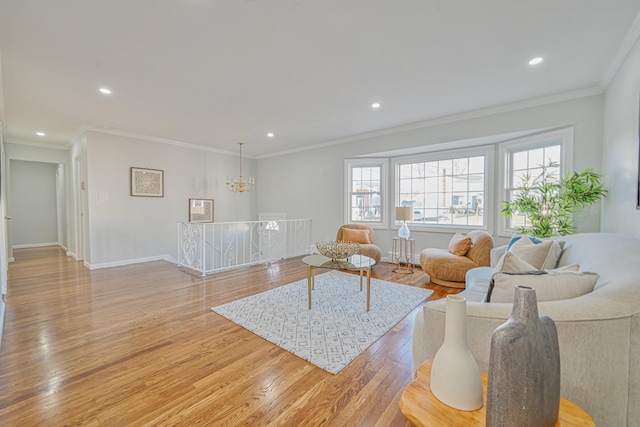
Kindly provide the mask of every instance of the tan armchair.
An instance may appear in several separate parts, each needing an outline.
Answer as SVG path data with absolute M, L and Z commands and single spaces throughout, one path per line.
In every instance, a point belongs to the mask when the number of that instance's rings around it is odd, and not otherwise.
M 479 230 L 475 230 L 468 233 L 466 237 L 471 238 L 471 246 L 465 256 L 451 254 L 448 249 L 432 248 L 424 249 L 420 255 L 420 263 L 423 270 L 429 275 L 431 282 L 444 286 L 464 289 L 466 272 L 471 269 L 477 267 L 490 265 L 490 254 L 494 244 L 492 236 L 487 232 Z
M 354 241 L 360 244 L 360 248 L 358 254 L 370 257 L 374 260 L 376 264 L 381 260 L 381 250 L 375 243 L 375 234 L 372 228 L 366 225 L 358 224 L 345 224 L 338 229 L 336 240 L 343 240 Z M 362 232 L 366 230 L 366 234 Z

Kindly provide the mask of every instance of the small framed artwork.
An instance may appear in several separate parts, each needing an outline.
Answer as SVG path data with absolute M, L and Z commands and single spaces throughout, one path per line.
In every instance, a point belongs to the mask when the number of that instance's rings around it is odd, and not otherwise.
M 189 222 L 200 223 L 213 222 L 214 216 L 214 200 L 210 199 L 189 199 Z
M 153 197 L 163 197 L 164 195 L 163 171 L 161 170 L 133 167 L 132 167 L 130 169 L 130 196 Z

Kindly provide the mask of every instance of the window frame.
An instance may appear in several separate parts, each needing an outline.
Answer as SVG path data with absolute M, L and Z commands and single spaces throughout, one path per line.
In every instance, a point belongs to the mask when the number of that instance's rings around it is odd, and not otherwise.
M 360 224 L 367 225 L 374 229 L 384 229 L 388 228 L 388 212 L 390 208 L 388 205 L 387 191 L 388 183 L 388 168 L 389 158 L 370 158 L 345 159 L 345 185 L 342 186 L 344 193 L 343 201 L 344 223 Z M 353 167 L 380 167 L 380 219 L 377 221 L 357 221 L 351 219 L 352 171 Z
M 505 237 L 509 237 L 516 233 L 516 229 L 510 226 L 509 219 L 505 217 L 501 214 L 502 208 L 502 204 L 508 197 L 510 189 L 513 189 L 511 179 L 513 175 L 511 162 L 512 157 L 512 153 L 517 152 L 533 150 L 539 148 L 548 147 L 556 145 L 560 145 L 561 158 L 560 163 L 560 176 L 564 176 L 569 171 L 573 170 L 573 157 L 574 131 L 573 127 L 569 127 L 536 134 L 501 143 L 498 145 L 499 155 L 499 183 L 497 193 L 497 199 L 495 203 L 498 215 L 498 236 Z
M 484 156 L 484 196 L 483 217 L 484 225 L 480 226 L 465 225 L 459 224 L 429 224 L 414 222 L 408 222 L 411 230 L 416 231 L 421 231 L 451 233 L 462 230 L 470 231 L 475 230 L 484 230 L 491 233 L 493 228 L 493 222 L 492 218 L 494 214 L 493 202 L 489 199 L 493 198 L 494 178 L 493 168 L 495 153 L 495 145 L 482 145 L 480 146 L 472 146 L 464 148 L 433 151 L 411 155 L 392 158 L 393 184 L 393 198 L 396 207 L 400 205 L 400 176 L 399 171 L 401 165 L 413 163 L 452 159 L 466 157 Z M 394 230 L 400 229 L 401 222 L 393 220 L 391 228 Z

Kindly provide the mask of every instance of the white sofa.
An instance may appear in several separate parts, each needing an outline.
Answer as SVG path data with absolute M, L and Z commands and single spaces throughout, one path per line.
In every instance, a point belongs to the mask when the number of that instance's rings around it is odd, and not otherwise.
M 558 332 L 561 361 L 561 395 L 579 405 L 589 413 L 599 427 L 640 426 L 640 240 L 619 234 L 587 233 L 557 238 L 566 242 L 558 266 L 580 264 L 580 271 L 599 273 L 600 277 L 593 292 L 573 299 L 538 303 L 539 312 L 549 316 L 555 321 Z M 468 330 L 468 342 L 481 370 L 488 371 L 491 333 L 510 316 L 512 303 L 482 303 L 493 271 L 492 267 L 481 267 L 469 271 L 467 275 L 467 289 L 461 293 L 467 300 Z M 445 300 L 438 300 L 426 304 L 416 317 L 413 334 L 413 365 L 414 373 L 423 361 L 434 357 L 444 338 Z M 501 247 L 492 252 L 492 266 L 500 255 Z

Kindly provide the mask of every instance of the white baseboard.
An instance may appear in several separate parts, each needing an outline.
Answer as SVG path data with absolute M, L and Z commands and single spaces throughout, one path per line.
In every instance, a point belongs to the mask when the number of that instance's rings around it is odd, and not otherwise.
M 0 296 L 2 299 L 0 302 L 0 349 L 2 345 L 3 330 L 4 328 L 5 308 L 4 296 Z
M 49 243 L 43 243 L 29 244 L 13 245 L 12 248 L 15 249 L 29 248 L 44 247 L 55 246 L 59 246 L 59 242 L 51 242 Z
M 156 261 L 163 260 L 174 264 L 178 264 L 177 260 L 169 255 L 161 255 L 161 256 L 124 260 L 117 261 L 105 263 L 95 264 L 91 264 L 85 261 L 84 266 L 90 270 L 92 270 L 130 265 L 135 264 Z

